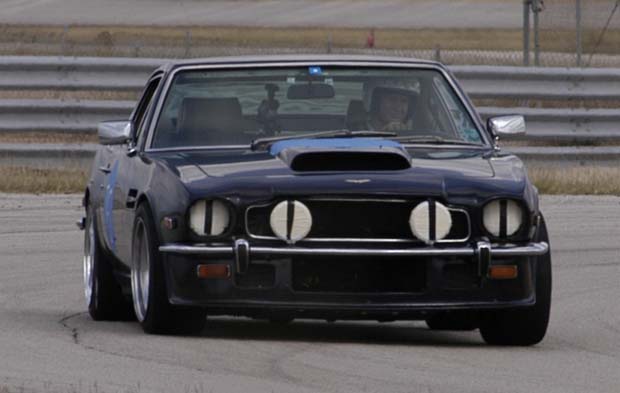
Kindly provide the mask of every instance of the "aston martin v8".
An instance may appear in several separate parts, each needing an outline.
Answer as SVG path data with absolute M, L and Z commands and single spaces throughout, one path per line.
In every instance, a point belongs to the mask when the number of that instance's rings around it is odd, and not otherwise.
M 439 63 L 398 58 L 325 56 L 236 57 L 186 61 L 164 65 L 151 75 L 129 120 L 102 122 L 98 128 L 100 142 L 84 197 L 84 285 L 88 310 L 94 320 L 136 319 L 148 334 L 201 330 L 208 315 L 235 315 L 286 322 L 299 318 L 334 320 L 424 320 L 431 329 L 479 329 L 485 342 L 502 345 L 531 345 L 543 340 L 548 325 L 551 291 L 551 265 L 548 236 L 537 193 L 520 159 L 496 146 L 499 135 L 525 132 L 523 116 L 502 116 L 483 122 L 453 76 Z

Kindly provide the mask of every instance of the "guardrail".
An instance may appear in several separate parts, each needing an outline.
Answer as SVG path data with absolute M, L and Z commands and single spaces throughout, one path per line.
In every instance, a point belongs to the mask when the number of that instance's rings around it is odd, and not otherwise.
M 40 168 L 90 168 L 98 145 L 94 144 L 0 144 L 0 165 L 21 166 Z M 562 166 L 580 166 L 594 163 L 598 166 L 617 167 L 620 160 L 620 146 L 608 147 L 587 147 L 507 147 L 503 150 L 517 154 L 527 165 Z
M 620 100 L 620 69 L 594 69 L 590 68 L 584 69 L 544 67 L 545 68 L 529 67 L 499 66 L 453 66 L 449 68 L 461 82 L 464 88 L 472 98 L 497 99 L 536 99 L 561 101 L 596 100 Z
M 560 141 L 611 139 L 620 140 L 620 109 L 568 109 L 572 103 L 586 100 L 591 101 L 620 102 L 620 69 L 582 69 L 479 66 L 452 66 L 452 71 L 472 98 L 482 100 L 544 100 L 553 101 L 558 108 L 500 107 L 477 107 L 483 118 L 497 115 L 519 113 L 525 115 L 528 126 L 527 139 L 542 139 Z M 147 77 L 158 66 L 170 60 L 162 59 L 28 57 L 0 57 L 0 97 L 3 91 L 106 92 L 128 92 L 137 94 L 142 88 Z M 130 113 L 133 101 L 91 100 L 0 100 L 0 132 L 39 131 L 93 132 L 100 120 L 125 118 Z

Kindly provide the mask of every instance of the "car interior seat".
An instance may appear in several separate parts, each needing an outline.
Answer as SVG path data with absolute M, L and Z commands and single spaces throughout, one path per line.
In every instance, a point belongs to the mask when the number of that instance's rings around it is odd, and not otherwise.
M 180 106 L 177 121 L 177 135 L 183 145 L 220 145 L 246 143 L 243 132 L 245 123 L 239 100 L 235 97 L 217 98 L 185 97 Z
M 363 100 L 356 100 L 354 99 L 349 102 L 347 110 L 346 119 L 346 128 L 351 131 L 355 131 L 366 130 L 368 126 L 367 122 L 368 114 L 365 110 Z

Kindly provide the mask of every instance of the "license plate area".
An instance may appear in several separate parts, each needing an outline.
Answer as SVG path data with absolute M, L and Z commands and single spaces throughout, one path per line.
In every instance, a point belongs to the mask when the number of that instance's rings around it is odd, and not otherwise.
M 298 292 L 364 293 L 419 293 L 426 290 L 428 258 L 394 257 L 371 257 L 357 256 L 351 257 L 314 256 L 310 257 L 298 257 L 292 259 L 292 279 L 293 289 Z

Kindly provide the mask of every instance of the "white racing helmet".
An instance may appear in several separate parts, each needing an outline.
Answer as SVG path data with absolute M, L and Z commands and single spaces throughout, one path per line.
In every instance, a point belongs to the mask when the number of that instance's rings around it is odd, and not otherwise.
M 420 83 L 416 80 L 398 79 L 392 78 L 390 79 L 374 79 L 363 83 L 363 99 L 364 109 L 369 113 L 373 112 L 377 110 L 376 104 L 377 105 L 375 96 L 379 91 L 386 92 L 391 92 L 411 97 L 412 99 L 418 96 L 420 92 Z

